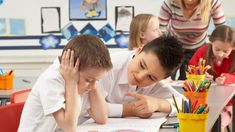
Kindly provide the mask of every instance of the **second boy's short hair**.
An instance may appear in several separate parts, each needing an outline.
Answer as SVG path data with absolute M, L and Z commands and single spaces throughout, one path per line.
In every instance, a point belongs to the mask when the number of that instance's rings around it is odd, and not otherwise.
M 158 58 L 160 62 L 166 73 L 166 76 L 164 77 L 167 77 L 171 75 L 173 71 L 177 69 L 182 61 L 183 57 L 183 50 L 182 45 L 176 38 L 169 36 L 164 35 L 160 37 L 153 40 L 144 46 L 141 52 L 151 52 L 155 54 Z
M 83 70 L 87 68 L 93 68 L 91 67 L 100 68 L 111 69 L 112 67 L 112 65 L 109 52 L 107 48 L 101 40 L 97 36 L 93 35 L 79 35 L 70 40 L 63 50 L 63 52 L 69 49 L 73 50 L 74 52 L 75 62 L 78 57 L 79 59 L 79 70 Z

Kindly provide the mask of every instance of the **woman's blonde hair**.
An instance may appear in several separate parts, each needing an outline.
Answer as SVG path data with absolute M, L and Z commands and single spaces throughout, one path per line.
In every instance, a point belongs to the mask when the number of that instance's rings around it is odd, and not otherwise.
M 128 49 L 131 50 L 135 49 L 133 48 L 137 48 L 141 46 L 142 46 L 141 37 L 140 39 L 141 32 L 145 32 L 148 26 L 148 24 L 151 18 L 155 16 L 151 14 L 139 14 L 135 16 L 132 20 L 130 26 L 130 32 Z
M 208 22 L 210 18 L 211 12 L 211 7 L 212 9 L 211 4 L 212 0 L 199 0 L 199 4 L 198 6 L 200 13 L 201 18 L 203 22 Z M 184 13 L 186 12 L 185 7 L 184 0 L 173 0 L 174 2 L 179 3 L 179 4 L 183 10 L 183 14 Z

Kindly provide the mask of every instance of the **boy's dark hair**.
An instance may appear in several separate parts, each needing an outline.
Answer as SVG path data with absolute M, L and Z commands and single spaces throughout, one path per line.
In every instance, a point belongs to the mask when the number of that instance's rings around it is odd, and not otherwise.
M 160 37 L 153 40 L 144 46 L 141 52 L 151 52 L 155 54 L 158 58 L 160 62 L 166 73 L 165 76 L 165 78 L 171 75 L 173 71 L 177 69 L 182 61 L 183 55 L 183 50 L 182 45 L 176 38 L 164 35 L 162 36 L 160 36 Z
M 109 52 L 107 48 L 101 40 L 97 37 L 93 35 L 79 35 L 70 40 L 63 50 L 63 52 L 69 49 L 73 50 L 74 52 L 75 62 L 79 57 L 79 70 L 81 71 L 87 68 L 93 68 L 91 67 L 100 68 L 111 69 L 112 67 L 112 65 Z

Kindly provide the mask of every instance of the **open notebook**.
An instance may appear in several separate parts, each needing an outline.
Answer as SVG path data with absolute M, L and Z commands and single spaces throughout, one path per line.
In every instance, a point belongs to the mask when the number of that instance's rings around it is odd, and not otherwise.
M 162 123 L 163 123 L 167 120 L 166 115 L 167 114 L 159 113 L 154 113 L 154 114 L 151 118 L 147 119 L 142 119 L 134 117 L 128 118 L 108 118 L 108 120 L 106 124 L 102 125 L 96 124 L 93 119 L 90 119 L 88 120 L 78 127 L 78 131 L 81 132 L 155 132 L 159 131 L 159 129 Z

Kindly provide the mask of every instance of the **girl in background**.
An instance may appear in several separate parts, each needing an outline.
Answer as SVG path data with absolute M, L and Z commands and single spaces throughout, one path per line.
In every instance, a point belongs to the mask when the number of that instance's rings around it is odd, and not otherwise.
M 209 39 L 211 42 L 211 44 L 205 45 L 198 49 L 194 55 L 191 59 L 189 63 L 189 65 L 196 65 L 199 61 L 200 57 L 206 60 L 206 65 L 209 65 L 213 67 L 209 70 L 207 75 L 206 73 L 206 77 L 211 80 L 215 80 L 216 83 L 220 85 L 233 84 L 235 83 L 235 31 L 231 27 L 224 25 L 220 26 L 218 26 L 212 33 L 212 34 Z M 232 100 L 230 100 L 230 101 L 227 105 L 223 110 L 222 115 L 222 131 L 224 131 L 224 128 L 229 125 L 229 124 L 232 120 Z
M 161 34 L 159 27 L 159 22 L 157 16 L 155 16 L 151 14 L 137 14 L 132 20 L 130 26 L 130 38 L 128 48 L 130 50 L 137 49 L 135 48 L 141 47 L 154 39 L 160 36 Z
M 171 35 L 176 37 L 183 45 L 184 51 L 184 58 L 182 66 L 180 68 L 180 73 L 179 80 L 186 80 L 185 68 L 188 62 L 198 48 L 204 44 L 207 37 L 207 32 L 211 18 L 215 26 L 221 25 L 225 23 L 225 19 L 224 14 L 221 3 L 217 0 L 164 0 L 160 10 L 159 16 L 160 26 L 161 31 L 165 33 L 169 33 Z M 172 79 L 178 79 L 173 76 Z

